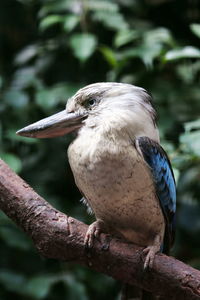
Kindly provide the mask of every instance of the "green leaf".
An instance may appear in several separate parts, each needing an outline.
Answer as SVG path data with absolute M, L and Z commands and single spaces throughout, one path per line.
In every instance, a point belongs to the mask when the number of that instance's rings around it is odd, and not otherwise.
M 72 275 L 67 275 L 63 276 L 62 280 L 64 283 L 66 287 L 68 298 L 71 299 L 77 300 L 81 298 L 81 300 L 87 300 L 88 298 L 88 294 L 87 296 L 85 285 L 81 282 L 80 282 Z
M 166 47 L 170 45 L 171 47 L 173 44 L 173 40 L 170 31 L 163 27 L 151 30 L 145 32 L 143 36 L 143 43 L 140 44 L 142 45 L 138 47 L 139 53 L 138 53 L 141 58 L 146 66 L 148 67 L 152 67 L 153 66 L 153 62 L 155 58 L 161 59 L 162 52 L 166 49 Z
M 98 11 L 113 13 L 117 12 L 119 9 L 119 7 L 117 3 L 106 1 L 100 0 L 102 1 L 97 0 L 99 1 L 91 0 L 87 0 L 87 7 L 89 10 Z
M 180 137 L 180 141 L 182 144 L 183 150 L 187 151 L 185 152 L 190 152 L 200 157 L 200 129 L 199 131 L 189 132 L 187 132 L 181 135 Z
M 36 103 L 46 111 L 47 111 L 48 113 L 49 109 L 54 108 L 57 104 L 61 102 L 66 103 L 67 99 L 73 95 L 77 90 L 79 87 L 79 86 L 75 84 L 73 85 L 69 83 L 62 83 L 54 85 L 50 88 L 51 87 L 41 89 L 36 92 Z
M 43 19 L 42 20 L 39 25 L 39 27 L 40 31 L 44 31 L 54 24 L 63 22 L 64 18 L 63 16 L 57 15 L 50 15 L 48 16 Z
M 161 45 L 157 44 L 155 44 L 150 47 L 146 45 L 143 44 L 143 45 L 136 47 L 127 49 L 127 50 L 121 52 L 121 54 L 122 58 L 126 58 L 126 59 L 130 58 L 139 57 L 144 63 L 147 67 L 152 67 L 153 61 L 159 54 L 162 48 Z
M 179 77 L 180 77 L 182 81 L 188 84 L 192 83 L 195 77 L 196 73 L 196 72 L 192 64 L 188 63 L 186 64 L 178 64 L 176 67 L 176 72 Z M 195 63 L 199 63 L 198 61 Z
M 112 14 L 111 15 L 109 11 L 101 12 L 103 11 L 96 11 L 98 12 L 94 13 L 92 17 L 94 21 L 97 21 L 102 23 L 108 28 L 115 30 L 120 30 L 124 29 L 124 30 L 128 28 L 128 24 L 124 18 L 125 17 L 121 14 L 117 12 Z
M 141 57 L 141 58 L 146 66 L 147 67 L 152 67 L 153 63 L 153 60 L 157 57 L 158 57 L 162 49 L 161 45 L 157 44 L 155 44 L 150 47 L 145 45 L 139 49 L 139 55 L 137 56 Z
M 112 67 L 116 67 L 118 64 L 115 53 L 114 53 L 112 49 L 105 46 L 103 46 L 99 48 L 102 53 L 104 57 L 107 61 Z
M 49 0 L 51 1 L 44 1 L 42 5 L 40 7 L 42 8 L 39 11 L 38 16 L 41 18 L 51 14 L 59 13 L 63 11 L 66 12 L 67 9 L 72 10 L 73 10 L 71 6 L 73 6 L 74 2 L 74 0 L 64 0 L 54 1 Z
M 5 161 L 13 170 L 14 171 L 17 173 L 19 173 L 21 171 L 22 167 L 21 161 L 18 157 L 13 154 L 7 153 L 0 153 L 0 155 L 1 159 Z
M 165 60 L 167 61 L 171 61 L 180 59 L 185 58 L 200 58 L 200 51 L 199 49 L 192 46 L 187 46 L 180 49 L 177 49 L 168 51 L 165 55 Z
M 17 292 L 19 293 L 23 291 L 23 287 L 25 286 L 26 281 L 24 276 L 20 274 L 15 273 L 10 271 L 5 270 L 1 270 L 0 273 L 0 283 L 9 291 L 13 292 Z
M 24 48 L 18 53 L 17 54 L 14 61 L 16 65 L 21 65 L 26 63 L 36 56 L 38 54 L 39 46 L 36 44 L 31 44 L 33 45 L 28 45 L 28 46 Z
M 59 100 L 59 96 L 52 93 L 51 92 L 52 89 L 50 88 L 48 89 L 42 89 L 36 92 L 35 99 L 37 104 L 45 110 L 43 111 L 47 111 L 51 108 L 54 107 L 58 104 Z
M 190 28 L 193 33 L 198 37 L 200 38 L 200 24 L 194 23 L 190 25 Z
M 37 276 L 30 279 L 27 283 L 24 290 L 24 294 L 28 295 L 34 298 L 35 299 L 42 299 L 46 297 L 47 296 L 52 285 L 54 283 L 58 280 L 57 279 L 50 276 L 45 275 L 41 276 L 43 275 L 39 276 Z
M 80 17 L 76 15 L 70 15 L 64 18 L 63 27 L 66 32 L 69 32 L 73 30 L 79 22 L 80 21 Z
M 11 89 L 12 90 L 8 90 L 4 95 L 4 97 L 3 97 L 5 102 L 13 107 L 13 108 L 20 109 L 28 104 L 29 99 L 27 93 L 26 93 L 22 91 Z
M 197 119 L 197 120 L 185 123 L 184 126 L 186 132 L 188 132 L 192 130 L 200 129 L 200 119 Z
M 75 57 L 76 57 L 81 61 L 83 62 L 87 60 L 93 53 L 94 52 L 97 45 L 97 40 L 95 36 L 95 35 L 87 33 L 83 33 L 81 34 L 74 34 L 70 39 L 70 45 L 73 51 Z
M 167 29 L 163 28 L 157 28 L 157 29 L 145 31 L 145 33 L 140 33 L 137 31 L 131 38 L 131 34 L 127 36 L 127 41 L 126 38 L 125 37 L 125 42 L 128 42 L 131 40 L 140 38 L 141 41 L 137 43 L 139 45 L 134 45 L 134 47 L 130 47 L 127 49 L 120 52 L 121 56 L 121 58 L 127 58 L 125 59 L 131 58 L 138 57 L 143 61 L 147 68 L 152 68 L 154 59 L 160 59 L 163 51 L 164 51 L 166 47 L 173 44 L 173 40 L 171 35 L 169 31 Z M 117 42 L 120 46 L 121 42 L 121 37 Z M 122 34 L 122 45 L 123 43 L 123 36 Z M 115 42 L 116 43 L 116 39 Z
M 21 90 L 31 86 L 34 86 L 38 80 L 37 77 L 34 67 L 25 67 L 18 69 L 14 74 L 12 84 L 13 88 L 14 86 L 18 91 L 18 92 L 22 93 L 23 92 L 19 90 Z
M 162 45 L 167 44 L 165 45 L 170 45 L 172 46 L 174 42 L 171 34 L 169 30 L 165 28 L 161 27 L 160 28 L 149 30 L 144 33 L 144 38 L 143 36 L 144 42 L 144 43 L 150 46 L 151 45 L 157 44 Z
M 132 30 L 126 29 L 125 30 L 121 30 L 117 33 L 115 37 L 114 42 L 115 47 L 119 47 L 123 46 L 128 43 L 132 41 L 133 41 L 138 38 L 139 34 L 136 30 Z

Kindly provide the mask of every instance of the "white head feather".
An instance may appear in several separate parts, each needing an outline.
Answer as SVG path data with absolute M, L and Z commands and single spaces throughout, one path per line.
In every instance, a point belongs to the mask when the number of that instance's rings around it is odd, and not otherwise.
M 106 83 L 95 83 L 87 86 L 79 90 L 68 102 L 66 108 L 68 112 L 80 110 L 80 112 L 87 111 L 88 115 L 84 125 L 79 132 L 80 135 L 89 129 L 93 129 L 99 134 L 113 135 L 117 138 L 127 137 L 127 135 L 133 139 L 140 136 L 146 136 L 158 142 L 159 142 L 159 136 L 155 121 L 156 115 L 155 111 L 151 103 L 151 96 L 142 88 L 128 84 L 110 82 Z M 88 102 L 92 100 L 94 103 L 91 107 Z

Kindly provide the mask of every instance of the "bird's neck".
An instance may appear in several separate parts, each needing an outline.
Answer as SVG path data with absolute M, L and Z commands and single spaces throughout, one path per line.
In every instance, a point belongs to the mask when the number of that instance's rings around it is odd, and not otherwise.
M 125 132 L 120 134 L 116 132 L 111 131 L 107 131 L 94 128 L 82 128 L 78 133 L 77 137 L 69 147 L 68 152 L 69 158 L 75 154 L 78 159 L 85 161 L 93 161 L 101 159 L 103 157 L 110 157 L 117 156 L 120 152 L 124 152 L 127 147 L 132 142 L 129 136 Z
M 115 145 L 120 145 L 125 146 L 131 142 L 135 140 L 136 136 L 129 130 L 127 130 L 124 128 L 115 128 L 103 126 L 102 127 L 94 128 L 83 128 L 80 132 L 78 136 L 78 138 L 79 138 L 83 140 L 87 140 L 92 144 L 97 146 L 95 147 L 110 145 L 114 146 Z
M 102 122 L 100 126 L 89 126 L 89 124 L 85 124 L 79 131 L 77 137 L 70 146 L 69 149 L 68 154 L 75 152 L 77 153 L 76 157 L 81 157 L 81 159 L 90 161 L 104 157 L 110 156 L 108 157 L 118 156 L 119 153 L 126 153 L 128 147 L 134 144 L 136 138 L 142 136 L 146 136 L 156 141 L 159 141 L 158 132 L 154 125 L 150 123 L 146 130 L 143 131 L 138 128 L 130 123 L 129 126 L 124 126 L 125 122 L 119 122 L 115 124 L 110 122 Z

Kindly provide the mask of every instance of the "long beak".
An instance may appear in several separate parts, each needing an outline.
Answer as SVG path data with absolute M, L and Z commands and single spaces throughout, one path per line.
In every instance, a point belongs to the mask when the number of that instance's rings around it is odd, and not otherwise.
M 60 136 L 62 136 L 80 128 L 83 124 L 82 122 L 87 116 L 86 114 L 76 113 L 67 113 L 66 110 L 65 110 L 43 119 L 39 121 L 25 127 L 16 132 L 16 134 L 27 137 L 38 138 L 50 138 Z

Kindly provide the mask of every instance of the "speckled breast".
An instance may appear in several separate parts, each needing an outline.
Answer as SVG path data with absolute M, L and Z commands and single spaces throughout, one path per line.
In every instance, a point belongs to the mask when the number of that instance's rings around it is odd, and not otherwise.
M 147 243 L 148 237 L 153 236 L 160 231 L 164 224 L 164 220 L 160 205 L 155 193 L 155 190 L 150 171 L 143 159 L 132 144 L 121 148 L 101 147 L 92 152 L 83 150 L 75 141 L 70 147 L 68 152 L 70 164 L 74 175 L 77 186 L 84 195 L 92 208 L 96 217 L 102 220 L 123 234 L 128 240 L 135 241 L 135 236 L 136 232 L 138 237 L 141 233 L 141 240 L 145 240 L 144 244 Z M 141 241 L 136 241 L 140 244 L 143 244 Z

